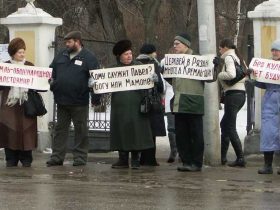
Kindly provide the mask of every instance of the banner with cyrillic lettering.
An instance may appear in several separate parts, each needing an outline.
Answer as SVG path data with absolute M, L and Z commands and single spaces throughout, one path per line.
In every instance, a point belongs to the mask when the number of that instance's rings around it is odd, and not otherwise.
M 251 74 L 251 78 L 256 81 L 261 82 L 275 84 L 280 84 L 280 61 L 276 61 L 267 59 L 257 58 L 253 58 L 250 63 L 249 68 L 254 70 L 253 71 Z
M 96 81 L 93 87 L 94 93 L 101 94 L 99 93 L 104 93 L 124 91 L 133 90 L 148 89 L 153 87 L 154 83 L 151 78 L 154 72 L 154 64 L 148 64 L 144 65 L 140 65 L 120 67 L 111 68 L 94 70 L 90 70 L 90 74 L 92 78 Z
M 0 86 L 8 86 L 21 87 L 30 89 L 43 90 L 49 90 L 49 86 L 48 79 L 51 78 L 52 70 L 51 68 L 39 67 L 33 66 L 19 65 L 4 63 L 0 63 Z
M 197 55 L 179 54 L 166 54 L 164 60 L 164 72 L 163 74 L 164 78 L 184 78 L 198 80 L 212 80 L 213 78 L 214 65 L 213 64 L 214 55 L 201 56 Z

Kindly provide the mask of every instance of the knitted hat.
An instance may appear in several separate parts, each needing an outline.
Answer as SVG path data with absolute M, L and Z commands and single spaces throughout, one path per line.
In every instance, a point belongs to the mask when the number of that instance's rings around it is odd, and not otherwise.
M 130 40 L 122 40 L 118 42 L 114 45 L 113 49 L 113 53 L 115 56 L 119 56 L 125 52 L 132 49 L 132 44 Z
M 26 46 L 24 40 L 20 38 L 13 38 L 15 39 L 11 40 L 8 46 L 8 52 L 11 57 L 16 54 L 18 50 L 22 49 L 26 50 Z
M 156 52 L 156 48 L 153 44 L 149 44 L 145 43 L 146 44 L 143 44 L 140 50 L 140 53 L 143 54 L 150 54 L 154 52 Z
M 64 36 L 64 40 L 74 39 L 75 40 L 79 40 L 81 43 L 82 39 L 82 35 L 80 31 L 72 31 L 70 32 Z
M 272 43 L 271 50 L 276 50 L 280 51 L 280 39 L 279 39 L 277 40 L 276 40 Z
M 185 45 L 189 47 L 191 46 L 191 38 L 188 34 L 184 33 L 183 33 L 181 34 L 180 34 L 176 36 L 175 36 L 174 40 L 178 40 L 179 41 Z

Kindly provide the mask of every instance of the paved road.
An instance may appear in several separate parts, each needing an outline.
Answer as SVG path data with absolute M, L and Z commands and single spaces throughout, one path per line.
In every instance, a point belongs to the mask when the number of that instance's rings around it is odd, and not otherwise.
M 165 163 L 165 158 L 158 158 L 162 166 L 156 167 L 143 167 L 139 170 L 114 170 L 109 167 L 117 153 L 110 153 L 90 154 L 89 163 L 84 167 L 72 167 L 71 156 L 69 156 L 64 166 L 49 168 L 45 167 L 46 154 L 35 154 L 35 160 L 32 168 L 14 168 L 8 169 L 4 167 L 3 152 L 1 152 L 0 169 L 0 210 L 25 210 L 36 209 L 41 210 L 56 209 L 109 209 L 135 210 L 158 209 L 163 210 L 168 209 L 172 210 L 183 209 L 205 209 L 209 210 L 228 209 L 279 209 L 280 203 L 280 175 L 258 175 L 256 171 L 261 162 L 261 157 L 256 156 L 248 159 L 249 164 L 246 169 L 225 167 L 204 167 L 202 173 L 184 173 L 175 171 L 178 163 L 171 165 Z

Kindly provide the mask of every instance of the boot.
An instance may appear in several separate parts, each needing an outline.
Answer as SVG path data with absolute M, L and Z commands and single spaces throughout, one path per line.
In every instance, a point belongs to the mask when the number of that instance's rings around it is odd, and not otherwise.
M 119 153 L 119 158 L 117 162 L 113 164 L 112 165 L 111 167 L 115 169 L 129 168 L 128 159 L 129 153 L 127 152 L 121 151 L 117 152 Z
M 169 141 L 170 145 L 170 153 L 169 157 L 167 161 L 168 163 L 172 163 L 175 162 L 175 159 L 178 153 L 177 150 L 176 141 L 176 137 L 174 132 L 168 132 Z
M 224 165 L 227 163 L 227 152 L 229 147 L 229 143 L 230 141 L 229 137 L 225 137 L 221 136 L 221 164 Z
M 262 168 L 258 170 L 258 174 L 273 174 L 273 170 L 272 165 L 274 152 L 264 152 L 264 163 L 265 163 L 263 167 L 264 168 Z
M 230 139 L 232 145 L 234 149 L 235 153 L 237 157 L 237 159 L 233 162 L 228 164 L 228 166 L 233 167 L 245 167 L 246 163 L 244 158 L 244 154 L 242 150 L 242 147 L 240 139 L 238 137 L 236 138 Z
M 140 152 L 140 165 L 151 166 L 159 166 L 159 164 L 156 159 L 156 140 L 154 136 L 153 140 L 154 144 L 154 147 L 149 149 L 143 150 L 145 151 Z
M 134 169 L 139 169 L 140 165 L 140 153 L 136 151 L 132 151 L 134 152 L 131 152 L 131 168 Z

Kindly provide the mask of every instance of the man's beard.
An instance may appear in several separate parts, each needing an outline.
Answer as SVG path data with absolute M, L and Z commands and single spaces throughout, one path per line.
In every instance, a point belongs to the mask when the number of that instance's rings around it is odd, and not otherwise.
M 73 53 L 78 51 L 78 49 L 74 46 L 72 47 L 67 47 L 68 54 L 69 53 Z

